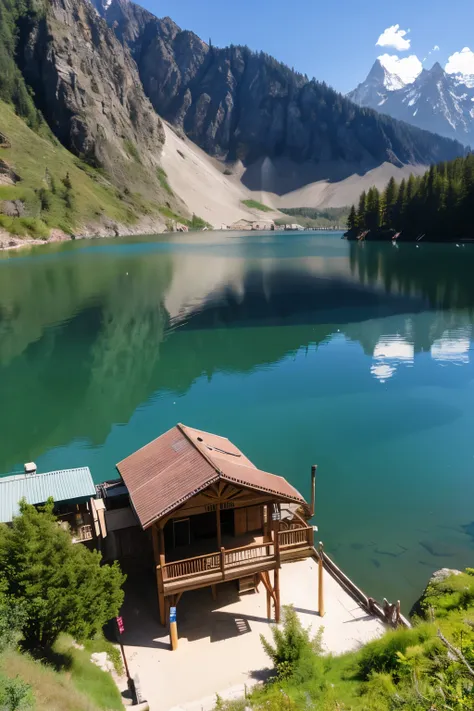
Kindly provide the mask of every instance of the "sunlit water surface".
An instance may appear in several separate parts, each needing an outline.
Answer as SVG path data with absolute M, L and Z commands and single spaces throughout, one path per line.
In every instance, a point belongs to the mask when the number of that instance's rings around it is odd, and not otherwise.
M 41 470 L 89 465 L 96 482 L 115 477 L 115 463 L 178 422 L 223 434 L 234 440 L 259 467 L 285 476 L 308 497 L 311 464 L 318 463 L 316 519 L 320 537 L 336 560 L 370 595 L 400 598 L 407 610 L 435 568 L 474 565 L 474 368 L 473 364 L 474 246 L 363 244 L 346 243 L 338 234 L 209 234 L 80 242 L 0 256 L 0 473 L 10 473 L 33 459 Z

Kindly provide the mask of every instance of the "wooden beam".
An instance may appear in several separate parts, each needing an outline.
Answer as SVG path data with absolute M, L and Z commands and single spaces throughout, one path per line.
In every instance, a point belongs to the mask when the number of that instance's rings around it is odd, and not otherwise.
M 156 524 L 152 524 L 152 537 L 153 549 L 155 565 L 159 565 L 159 549 L 158 534 Z
M 275 603 L 275 619 L 276 623 L 280 623 L 280 573 L 279 568 L 275 568 L 274 573 L 274 581 Z
M 162 577 L 162 573 L 161 568 L 157 567 L 156 570 L 156 574 L 158 593 L 160 623 L 164 627 L 166 623 L 166 600 L 164 595 L 164 591 Z
M 166 562 L 165 559 L 165 548 L 164 531 L 160 521 L 158 525 L 158 530 L 159 548 L 160 558 L 159 562 L 160 566 L 164 566 Z
M 219 550 L 220 550 L 222 546 L 221 525 L 221 516 L 220 507 L 218 506 L 216 510 L 216 514 L 217 534 L 217 546 Z
M 318 604 L 319 616 L 323 617 L 325 613 L 324 602 L 324 575 L 323 552 L 323 545 L 320 541 L 318 549 Z

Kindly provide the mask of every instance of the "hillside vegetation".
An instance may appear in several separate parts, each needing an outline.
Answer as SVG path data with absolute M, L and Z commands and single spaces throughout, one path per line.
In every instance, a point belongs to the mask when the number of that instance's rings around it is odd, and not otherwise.
M 103 638 L 102 627 L 117 614 L 123 602 L 122 586 L 125 579 L 117 563 L 102 566 L 100 554 L 80 544 L 74 545 L 69 531 L 59 526 L 52 512 L 54 504 L 51 500 L 39 510 L 20 501 L 20 513 L 9 526 L 0 523 L 0 710 L 5 711 L 92 711 L 122 708 L 121 696 L 112 677 L 91 662 L 91 652 L 105 651 L 117 670 L 121 670 L 120 656 L 116 649 Z
M 110 220 L 124 224 L 132 224 L 142 214 L 152 209 L 139 196 L 119 191 L 101 171 L 94 169 L 68 151 L 50 134 L 34 131 L 15 113 L 13 107 L 0 100 L 0 129 L 8 141 L 5 148 L 0 148 L 0 179 L 2 172 L 2 160 L 4 175 L 9 173 L 7 166 L 14 166 L 14 174 L 22 180 L 10 180 L 4 184 L 0 181 L 0 226 L 17 235 L 30 235 L 34 237 L 46 237 L 54 226 L 69 234 L 87 223 L 98 223 L 105 216 Z M 6 210 L 11 213 L 19 212 L 24 214 L 5 215 Z
M 348 219 L 349 237 L 355 237 L 367 232 L 366 238 L 391 238 L 396 231 L 400 233 L 399 239 L 421 239 L 439 241 L 474 239 L 474 153 L 467 156 L 433 166 L 422 176 L 418 177 L 411 175 L 408 181 L 402 180 L 399 185 L 391 178 L 382 194 L 373 186 L 367 193 L 363 192 L 360 197 L 358 207 L 352 206 Z
M 245 701 L 225 702 L 218 698 L 218 711 L 243 711 L 246 707 L 256 711 L 465 711 L 474 709 L 474 569 L 468 569 L 463 573 L 456 574 L 450 571 L 432 580 L 419 604 L 419 615 L 412 629 L 399 628 L 364 646 L 358 651 L 336 657 L 321 654 L 324 632 L 313 640 L 302 627 L 293 608 L 285 609 L 283 630 L 274 629 L 274 644 L 263 643 L 274 667 L 274 676 L 262 687 L 257 689 Z

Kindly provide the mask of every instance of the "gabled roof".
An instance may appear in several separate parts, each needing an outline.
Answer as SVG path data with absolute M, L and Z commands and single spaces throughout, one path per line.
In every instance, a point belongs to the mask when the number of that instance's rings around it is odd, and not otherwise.
M 167 432 L 117 464 L 117 468 L 127 487 L 134 507 L 141 524 L 144 529 L 174 510 L 198 493 L 218 481 L 223 481 L 246 488 L 271 495 L 284 501 L 307 504 L 301 494 L 282 477 L 257 469 L 243 453 L 226 438 L 178 424 Z
M 11 522 L 14 516 L 19 515 L 19 501 L 24 497 L 28 503 L 35 505 L 45 503 L 51 496 L 55 502 L 68 501 L 73 501 L 90 498 L 96 495 L 96 489 L 89 468 L 84 467 L 75 469 L 61 470 L 44 473 L 28 474 L 22 473 L 0 478 L 0 522 Z

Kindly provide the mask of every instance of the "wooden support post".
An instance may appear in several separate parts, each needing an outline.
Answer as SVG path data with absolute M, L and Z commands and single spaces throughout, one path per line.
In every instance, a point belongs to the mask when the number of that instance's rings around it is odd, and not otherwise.
M 165 626 L 167 617 L 164 593 L 164 586 L 163 582 L 164 578 L 165 552 L 165 547 L 163 529 L 162 525 L 158 524 L 153 525 L 154 536 L 156 536 L 156 544 L 154 540 L 154 551 L 155 549 L 155 544 L 158 555 L 156 570 L 156 577 L 157 581 L 159 605 L 160 623 L 161 625 Z
M 318 549 L 319 556 L 318 557 L 318 602 L 319 616 L 323 617 L 325 613 L 324 602 L 324 576 L 323 553 L 323 545 L 320 541 Z
M 221 546 L 220 553 L 220 566 L 222 577 L 224 580 L 225 578 L 225 549 Z
M 315 501 L 316 481 L 316 477 L 317 465 L 312 465 L 311 470 L 311 505 L 310 509 L 311 513 L 311 517 L 313 517 L 315 513 Z
M 214 583 L 212 586 L 211 584 L 212 597 L 215 602 L 217 599 L 217 587 Z
M 155 567 L 155 575 L 157 588 L 157 592 L 159 608 L 159 613 L 160 623 L 164 626 L 164 613 L 161 592 L 162 583 L 160 574 L 159 563 L 159 547 L 158 534 L 156 524 L 152 524 L 152 538 L 153 548 Z
M 166 608 L 164 592 L 163 579 L 163 574 L 162 569 L 158 566 L 156 570 L 156 574 L 158 590 L 159 609 L 160 623 L 164 627 L 166 623 Z
M 220 550 L 222 546 L 221 525 L 220 505 L 218 503 L 217 505 L 216 513 L 217 533 L 217 544 L 218 550 Z
M 278 521 L 274 531 L 275 539 L 275 555 L 276 563 L 278 568 L 281 568 L 280 551 L 279 538 L 279 534 L 280 522 Z
M 271 538 L 270 525 L 271 518 L 270 505 L 265 503 L 264 508 L 264 540 L 267 541 Z
M 177 603 L 176 596 L 173 596 L 171 602 L 169 619 L 171 648 L 174 652 L 178 647 L 178 636 L 176 616 L 175 614 L 172 614 L 172 607 L 176 612 L 176 605 Z
M 270 578 L 268 571 L 265 571 L 260 574 L 261 581 L 263 582 L 266 591 L 267 609 L 267 617 L 270 621 L 272 616 L 271 613 L 271 603 L 274 598 L 274 592 L 271 585 Z
M 274 573 L 274 581 L 275 603 L 275 619 L 276 623 L 280 623 L 280 586 L 279 575 L 280 573 L 279 568 L 275 568 Z

